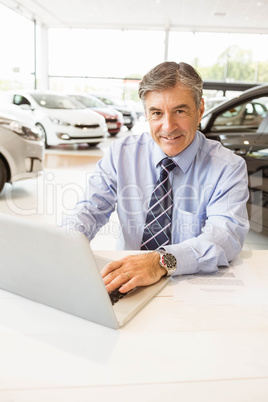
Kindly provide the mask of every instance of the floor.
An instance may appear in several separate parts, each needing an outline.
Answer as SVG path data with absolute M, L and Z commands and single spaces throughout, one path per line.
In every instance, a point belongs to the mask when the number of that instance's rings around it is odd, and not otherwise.
M 70 213 L 78 200 L 83 196 L 88 176 L 94 171 L 95 164 L 106 152 L 111 142 L 118 138 L 129 135 L 131 133 L 124 127 L 116 137 L 110 137 L 104 142 L 96 147 L 90 148 L 86 146 L 74 146 L 54 147 L 45 151 L 44 170 L 42 175 L 35 179 L 25 180 L 17 182 L 12 185 L 6 184 L 0 196 L 0 212 L 26 217 L 31 220 L 59 225 L 62 221 L 63 213 Z M 92 243 L 93 249 L 104 249 L 111 250 L 115 248 L 118 227 L 117 216 L 113 214 L 109 223 L 101 230 Z M 244 245 L 244 249 L 268 249 L 268 237 L 254 231 L 250 230 L 248 234 Z M 133 133 L 140 133 L 145 127 L 145 122 L 138 122 L 131 131 Z

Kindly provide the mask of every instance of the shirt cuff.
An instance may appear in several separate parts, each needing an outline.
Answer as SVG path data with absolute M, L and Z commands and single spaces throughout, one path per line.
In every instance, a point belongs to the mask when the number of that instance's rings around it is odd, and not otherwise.
M 177 261 L 177 268 L 173 276 L 178 275 L 188 274 L 192 274 L 197 272 L 197 262 L 196 257 L 191 247 L 185 243 L 179 243 L 181 244 L 173 245 L 169 245 L 162 248 L 166 250 L 166 251 L 172 254 L 176 257 Z

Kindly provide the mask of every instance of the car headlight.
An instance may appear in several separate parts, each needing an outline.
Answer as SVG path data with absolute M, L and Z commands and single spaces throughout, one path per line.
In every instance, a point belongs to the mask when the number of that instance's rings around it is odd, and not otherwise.
M 71 124 L 65 121 L 61 120 L 62 119 L 51 118 L 52 123 L 57 125 L 66 126 L 70 126 Z
M 36 141 L 40 141 L 41 137 L 39 132 L 37 128 L 28 126 L 21 122 L 14 121 L 10 121 L 5 123 L 4 126 L 8 129 L 24 138 L 28 140 Z

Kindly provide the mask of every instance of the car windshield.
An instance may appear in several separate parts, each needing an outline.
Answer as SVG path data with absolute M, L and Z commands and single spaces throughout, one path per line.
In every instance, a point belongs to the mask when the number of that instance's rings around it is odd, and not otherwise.
M 101 100 L 107 105 L 111 106 L 115 105 L 120 106 L 125 106 L 125 103 L 120 99 L 116 98 L 112 98 L 100 97 Z
M 91 98 L 84 96 L 74 95 L 76 96 L 71 95 L 71 98 L 76 100 L 81 103 L 86 107 L 90 108 L 95 107 L 105 107 L 106 105 L 101 101 L 95 98 Z
M 226 101 L 230 99 L 231 98 L 223 97 L 219 98 L 215 97 L 210 97 L 212 98 L 208 98 L 205 102 L 205 110 L 208 111 L 208 110 L 213 108 L 218 105 L 225 102 Z
M 86 107 L 82 105 L 82 104 L 75 100 L 70 97 L 61 95 L 51 94 L 39 94 L 31 93 L 32 96 L 39 105 L 45 108 L 52 109 L 82 109 Z

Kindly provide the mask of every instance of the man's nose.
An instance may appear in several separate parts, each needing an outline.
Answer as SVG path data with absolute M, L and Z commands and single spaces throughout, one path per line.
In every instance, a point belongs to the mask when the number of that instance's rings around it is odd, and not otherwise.
M 176 119 L 174 115 L 170 113 L 166 114 L 163 115 L 162 129 L 166 132 L 168 133 L 173 131 L 178 127 Z

